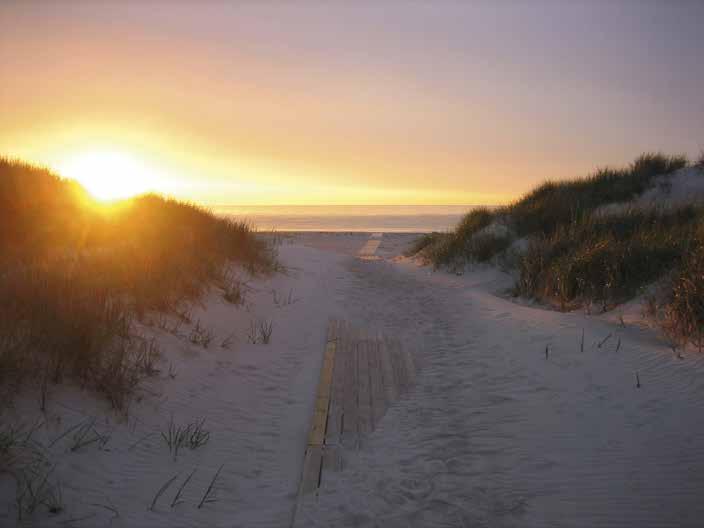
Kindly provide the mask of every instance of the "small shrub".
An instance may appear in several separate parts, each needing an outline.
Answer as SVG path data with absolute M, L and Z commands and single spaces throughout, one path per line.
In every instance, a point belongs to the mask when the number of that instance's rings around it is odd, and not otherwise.
M 32 514 L 41 506 L 45 507 L 50 513 L 59 513 L 63 508 L 60 483 L 52 478 L 54 467 L 47 457 L 46 450 L 32 439 L 33 434 L 42 424 L 41 422 L 32 426 L 7 424 L 0 428 L 0 472 L 8 475 L 14 479 L 16 487 L 15 502 L 18 518 L 21 522 L 25 514 Z
M 192 329 L 189 335 L 189 341 L 194 344 L 200 346 L 207 349 L 213 338 L 213 334 L 211 330 L 208 329 L 200 324 L 200 320 L 198 320 L 195 325 Z
M 184 426 L 176 425 L 172 416 L 166 430 L 161 433 L 161 437 L 167 445 L 171 454 L 172 454 L 175 460 L 178 456 L 179 450 L 183 447 L 187 447 L 192 450 L 198 449 L 209 442 L 210 432 L 204 429 L 205 419 L 193 422 Z
M 244 304 L 246 299 L 246 283 L 239 277 L 226 275 L 223 280 L 223 296 L 226 301 L 236 306 L 240 306 Z
M 161 354 L 155 338 L 148 339 L 140 338 L 138 348 L 135 357 L 136 368 L 145 375 L 151 377 L 158 375 L 161 371 L 156 366 Z
M 259 320 L 257 321 L 251 321 L 247 337 L 249 343 L 254 344 L 269 344 L 273 330 L 273 321 Z
M 291 288 L 286 296 L 280 296 L 277 290 L 272 290 L 273 302 L 278 307 L 284 307 L 292 305 L 296 303 L 299 299 L 294 297 L 293 290 Z

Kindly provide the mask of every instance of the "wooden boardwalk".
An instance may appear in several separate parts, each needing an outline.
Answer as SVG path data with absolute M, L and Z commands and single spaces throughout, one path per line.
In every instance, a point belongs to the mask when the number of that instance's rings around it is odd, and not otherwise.
M 375 256 L 376 249 L 378 249 L 382 242 L 383 233 L 373 233 L 362 248 L 359 251 L 357 255 L 360 258 L 366 260 L 376 260 L 379 258 Z
M 326 344 L 312 423 L 306 448 L 299 496 L 315 492 L 321 485 L 327 472 L 343 470 L 344 463 L 343 451 L 359 448 L 365 434 L 372 432 L 383 417 L 389 405 L 408 389 L 415 380 L 416 368 L 412 355 L 403 349 L 399 341 L 378 334 L 370 335 L 353 327 L 344 321 L 330 320 L 328 325 Z

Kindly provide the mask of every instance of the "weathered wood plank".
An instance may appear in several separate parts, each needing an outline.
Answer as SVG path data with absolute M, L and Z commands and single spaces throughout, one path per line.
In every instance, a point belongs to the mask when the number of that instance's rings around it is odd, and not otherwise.
M 305 452 L 301 485 L 301 493 L 305 494 L 313 492 L 318 489 L 321 478 L 321 474 L 323 466 L 323 449 L 320 447 L 308 447 Z
M 304 494 L 314 491 L 318 488 L 322 477 L 323 463 L 323 446 L 326 438 L 328 417 L 332 394 L 332 386 L 339 325 L 337 321 L 330 319 L 326 333 L 326 341 L 320 378 L 315 398 L 313 417 L 308 437 L 308 444 L 304 456 L 303 468 L 299 493 Z
M 376 251 L 381 243 L 381 239 L 369 239 L 361 249 L 358 253 L 358 256 L 363 257 L 368 256 L 372 256 Z
M 380 336 L 378 339 L 379 349 L 379 357 L 381 365 L 382 379 L 387 403 L 394 401 L 398 398 L 398 384 L 395 371 L 391 357 L 391 352 L 388 341 L 384 339 Z
M 307 443 L 311 446 L 319 446 L 323 444 L 327 427 L 327 421 L 330 402 L 333 375 L 335 354 L 337 345 L 336 340 L 327 340 L 323 360 L 316 398 L 313 419 Z M 328 328 L 328 336 L 334 331 L 335 323 L 331 322 Z
M 327 430 L 326 428 L 324 443 L 326 446 L 331 445 L 338 445 L 340 442 L 342 413 L 338 402 L 333 395 L 328 411 Z
M 323 449 L 321 483 L 325 477 L 325 473 L 330 471 L 337 472 L 342 470 L 342 459 L 340 447 L 337 445 L 330 445 L 326 444 Z
M 408 385 L 408 377 L 405 366 L 405 363 L 402 357 L 402 353 L 400 347 L 400 343 L 396 340 L 388 340 L 388 344 L 390 351 L 390 355 L 395 375 L 399 394 L 405 391 Z
M 346 370 L 346 354 L 345 341 L 342 337 L 345 330 L 344 323 L 339 321 L 336 336 L 336 358 L 333 371 L 333 377 L 329 408 L 328 413 L 328 422 L 325 443 L 335 445 L 339 444 L 341 440 L 342 428 L 344 393 Z
M 353 329 L 349 327 L 345 342 L 346 356 L 345 361 L 346 365 L 345 372 L 345 385 L 343 405 L 342 433 L 342 444 L 348 447 L 357 447 L 358 421 L 358 381 L 357 368 L 358 348 Z
M 372 429 L 375 429 L 385 412 L 387 404 L 384 389 L 382 375 L 382 370 L 380 358 L 380 348 L 378 339 L 370 339 L 368 343 L 368 354 L 371 390 L 370 393 L 371 397 L 372 415 Z
M 368 339 L 363 334 L 358 341 L 357 368 L 357 373 L 358 377 L 357 384 L 358 430 L 360 434 L 369 433 L 372 429 L 371 388 L 370 383 L 368 353 Z
M 328 323 L 327 336 L 327 342 L 336 341 L 338 336 L 340 322 L 336 319 L 330 319 Z
M 408 384 L 411 385 L 415 382 L 417 371 L 413 355 L 413 351 L 403 347 L 399 342 L 399 347 L 401 351 L 406 373 L 408 378 Z
M 357 448 L 364 434 L 373 431 L 392 402 L 413 383 L 416 373 L 415 361 L 410 351 L 404 349 L 398 340 L 384 338 L 380 333 L 370 337 L 345 322 L 331 319 L 327 327 L 325 347 L 319 382 L 315 398 L 314 413 L 305 454 L 300 493 L 310 493 L 318 488 L 327 471 L 339 471 L 343 464 L 343 448 Z
M 327 415 L 327 410 L 325 411 L 315 411 L 313 417 L 313 424 L 312 422 L 308 438 L 308 446 L 320 446 L 324 443 Z

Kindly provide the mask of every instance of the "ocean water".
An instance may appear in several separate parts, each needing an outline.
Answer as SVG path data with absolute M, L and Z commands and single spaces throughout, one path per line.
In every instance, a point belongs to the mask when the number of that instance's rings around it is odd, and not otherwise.
M 437 231 L 446 231 L 454 228 L 463 215 L 477 206 L 465 205 L 439 206 L 435 205 L 405 205 L 359 206 L 350 205 L 338 206 L 317 205 L 311 206 L 233 206 L 217 206 L 212 208 L 216 214 L 235 218 L 248 220 L 257 230 L 348 232 L 398 232 L 421 233 Z

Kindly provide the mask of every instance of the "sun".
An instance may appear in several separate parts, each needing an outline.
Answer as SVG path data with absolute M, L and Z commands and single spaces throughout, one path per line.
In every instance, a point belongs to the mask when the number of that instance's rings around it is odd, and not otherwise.
M 68 157 L 57 167 L 60 174 L 65 177 L 77 180 L 95 199 L 106 202 L 127 198 L 153 190 L 155 175 L 145 164 L 135 157 L 127 153 L 117 151 L 99 150 L 81 153 Z

